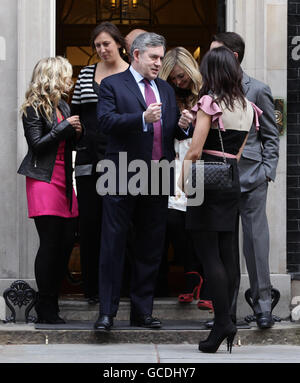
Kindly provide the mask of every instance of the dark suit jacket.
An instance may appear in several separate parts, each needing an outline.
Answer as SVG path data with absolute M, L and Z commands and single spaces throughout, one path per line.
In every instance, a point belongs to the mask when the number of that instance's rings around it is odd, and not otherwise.
M 119 152 L 127 152 L 128 162 L 134 160 L 144 160 L 149 167 L 151 162 L 153 141 L 153 127 L 151 123 L 147 132 L 143 132 L 142 114 L 147 108 L 144 98 L 134 78 L 129 69 L 123 72 L 108 77 L 102 80 L 100 87 L 97 114 L 100 128 L 108 137 L 106 153 L 105 158 L 113 161 L 118 166 Z M 174 144 L 174 138 L 185 139 L 189 137 L 178 126 L 178 122 L 180 114 L 177 105 L 174 90 L 167 82 L 158 78 L 155 81 L 158 88 L 162 104 L 162 135 L 163 155 L 169 162 L 173 161 L 175 157 Z
M 251 77 L 244 73 L 243 78 L 243 87 L 248 100 L 256 104 L 263 112 L 259 120 L 260 124 L 260 128 L 257 133 L 253 125 L 251 129 L 239 163 L 239 167 L 241 190 L 243 192 L 249 191 L 266 181 L 267 177 L 274 181 L 275 177 L 279 154 L 279 134 L 275 119 L 274 104 L 270 88 L 265 84 Z

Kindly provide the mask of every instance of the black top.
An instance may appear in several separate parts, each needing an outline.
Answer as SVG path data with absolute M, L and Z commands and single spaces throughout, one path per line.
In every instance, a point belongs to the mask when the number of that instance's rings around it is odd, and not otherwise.
M 243 143 L 245 138 L 248 133 L 247 131 L 237 131 L 228 129 L 225 132 L 221 132 L 222 139 L 224 147 L 224 151 L 231 154 L 236 155 L 239 151 Z M 210 129 L 210 130 L 205 143 L 203 149 L 209 150 L 222 151 L 221 143 L 220 142 L 218 129 Z

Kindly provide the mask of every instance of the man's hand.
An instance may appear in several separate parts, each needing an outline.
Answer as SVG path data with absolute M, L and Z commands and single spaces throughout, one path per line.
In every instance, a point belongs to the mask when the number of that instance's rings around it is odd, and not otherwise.
M 179 127 L 183 129 L 187 129 L 190 123 L 193 122 L 194 118 L 194 117 L 188 110 L 184 109 L 182 112 L 181 116 L 178 123 Z
M 151 104 L 150 104 L 144 114 L 144 117 L 145 123 L 152 123 L 160 120 L 161 116 L 161 103 L 153 103 Z

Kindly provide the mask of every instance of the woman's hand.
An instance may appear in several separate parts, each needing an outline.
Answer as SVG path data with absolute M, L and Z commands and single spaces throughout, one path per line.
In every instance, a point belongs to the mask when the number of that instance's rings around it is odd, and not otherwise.
M 187 129 L 189 126 L 189 124 L 193 122 L 194 118 L 193 114 L 188 111 L 189 110 L 184 109 L 182 112 L 181 116 L 178 123 L 179 127 L 183 129 Z
M 73 127 L 75 129 L 77 138 L 81 135 L 82 131 L 82 127 L 79 116 L 77 115 L 75 115 L 68 118 L 67 119 L 67 120 Z
M 211 123 L 211 116 L 199 109 L 197 113 L 195 128 L 192 139 L 192 141 L 183 161 L 181 173 L 177 184 L 180 189 L 187 194 L 189 188 L 188 184 L 189 180 L 188 180 L 191 163 L 197 161 L 201 156 L 203 147 L 208 135 L 210 129 Z M 186 112 L 183 114 L 186 115 Z

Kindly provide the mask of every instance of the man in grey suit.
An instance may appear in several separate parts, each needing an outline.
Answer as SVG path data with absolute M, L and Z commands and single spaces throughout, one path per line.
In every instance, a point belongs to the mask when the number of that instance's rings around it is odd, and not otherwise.
M 258 327 L 262 329 L 273 327 L 274 322 L 271 312 L 272 297 L 269 264 L 269 232 L 266 211 L 266 205 L 268 186 L 268 182 L 275 180 L 276 170 L 279 154 L 279 139 L 278 130 L 275 119 L 273 98 L 269 86 L 243 73 L 243 86 L 247 99 L 257 105 L 263 112 L 259 120 L 261 129 L 257 132 L 253 126 L 250 132 L 239 163 L 239 167 L 241 191 L 240 211 L 243 233 L 243 249 L 249 277 L 252 301 Z M 239 62 L 243 60 L 245 48 L 245 44 L 241 36 L 233 32 L 225 32 L 215 35 L 211 44 L 211 49 L 223 45 L 232 50 Z M 239 284 L 237 280 L 236 292 L 232 306 L 232 315 L 236 317 L 236 306 Z

